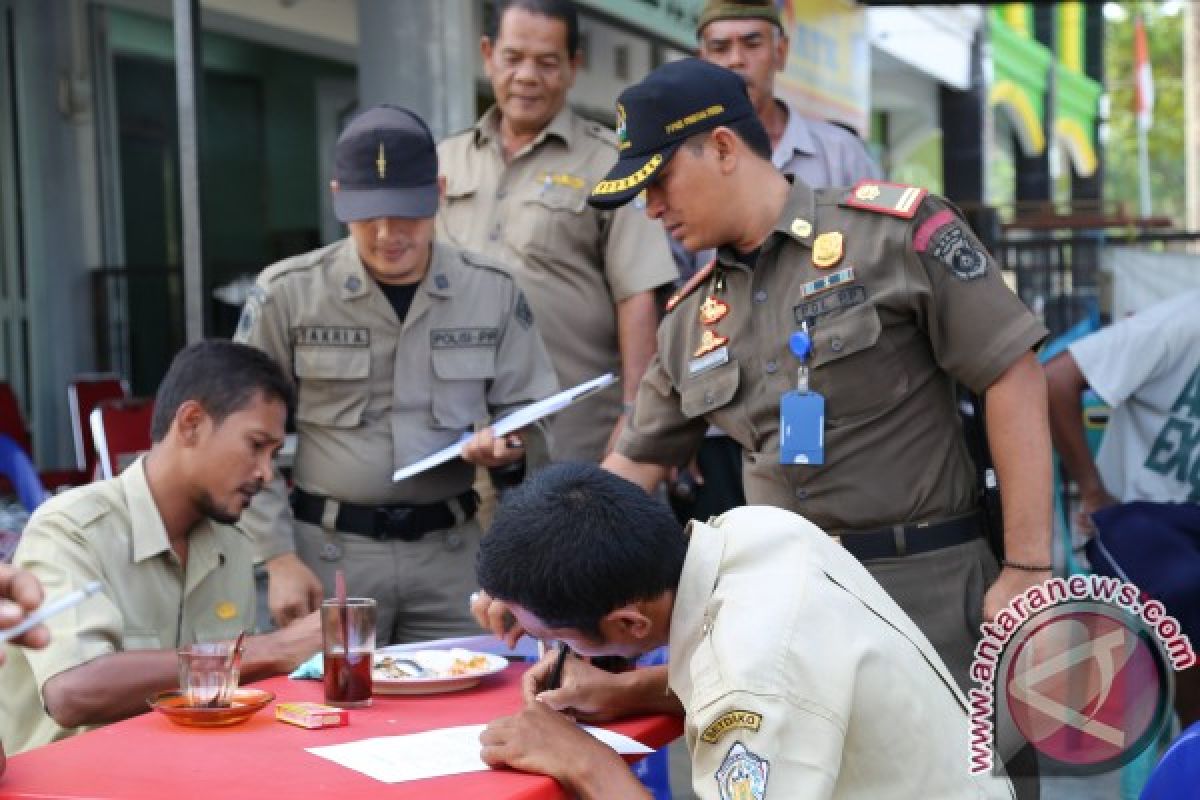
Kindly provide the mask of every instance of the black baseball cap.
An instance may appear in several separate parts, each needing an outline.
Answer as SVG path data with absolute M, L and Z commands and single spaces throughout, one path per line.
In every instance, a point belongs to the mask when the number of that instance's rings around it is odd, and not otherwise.
M 338 138 L 335 149 L 334 177 L 339 187 L 333 196 L 335 216 L 342 222 L 352 222 L 383 217 L 428 218 L 436 214 L 439 199 L 437 150 L 432 136 L 423 120 L 412 111 L 391 105 L 379 105 L 364 111 L 353 119 Z
M 687 58 L 663 64 L 640 82 L 622 92 L 616 105 L 618 149 L 618 161 L 603 180 L 594 187 L 589 198 L 590 205 L 604 210 L 619 207 L 637 195 L 667 163 L 685 140 L 695 134 L 740 121 L 755 114 L 743 79 L 729 69 L 695 58 Z

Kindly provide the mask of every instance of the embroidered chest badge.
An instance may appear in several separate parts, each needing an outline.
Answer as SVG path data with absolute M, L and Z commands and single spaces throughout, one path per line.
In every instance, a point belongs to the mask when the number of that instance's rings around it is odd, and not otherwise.
M 766 795 L 769 766 L 769 762 L 749 750 L 740 742 L 735 742 L 715 774 L 721 800 L 764 800 Z

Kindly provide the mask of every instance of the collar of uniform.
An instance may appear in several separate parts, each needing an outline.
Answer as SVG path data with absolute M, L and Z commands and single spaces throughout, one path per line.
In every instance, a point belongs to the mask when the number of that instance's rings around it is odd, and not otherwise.
M 357 251 L 357 247 L 352 238 L 348 238 L 343 241 L 343 245 L 337 255 L 334 268 L 342 299 L 356 299 L 367 295 L 370 291 L 372 281 Z
M 569 148 L 573 144 L 574 134 L 575 115 L 565 103 L 563 107 L 534 139 L 526 149 L 533 149 L 541 145 L 547 137 L 554 136 L 561 140 Z M 483 114 L 476 124 L 476 145 L 483 147 L 499 136 L 500 112 L 498 107 L 494 105 Z
M 130 517 L 131 536 L 134 562 L 139 563 L 171 551 L 168 537 L 159 510 L 148 485 L 145 473 L 145 456 L 141 456 L 118 477 L 125 495 Z M 186 591 L 190 589 L 224 560 L 213 521 L 204 518 L 189 534 L 189 546 Z
M 783 166 L 791 157 L 793 153 L 800 153 L 804 155 L 813 155 L 816 151 L 816 145 L 808 123 L 798 111 L 788 103 L 777 99 L 782 105 L 788 115 L 786 125 L 777 146 L 774 148 L 772 160 L 778 168 Z
M 141 456 L 121 473 L 118 479 L 125 495 L 129 511 L 134 562 L 139 563 L 170 550 L 169 540 L 158 508 L 149 489 L 145 473 L 145 456 Z
M 454 295 L 457 286 L 460 282 L 458 273 L 460 256 L 457 251 L 445 244 L 435 241 L 432 248 L 430 264 L 425 276 L 422 281 L 422 287 L 425 292 L 435 297 L 450 297 Z
M 681 681 L 689 681 L 688 657 L 707 633 L 705 626 L 709 603 L 715 587 L 725 550 L 725 536 L 717 529 L 693 519 L 688 526 L 688 548 L 674 600 L 670 623 L 670 644 L 673 652 L 679 654 L 680 658 L 670 660 L 668 674 L 670 686 L 679 686 Z
M 815 196 L 813 190 L 800 179 L 788 176 L 791 187 L 780 215 L 772 231 L 772 235 L 779 234 L 790 238 L 810 248 L 816 231 L 815 208 Z M 768 236 L 768 241 L 763 244 L 764 251 L 772 236 Z

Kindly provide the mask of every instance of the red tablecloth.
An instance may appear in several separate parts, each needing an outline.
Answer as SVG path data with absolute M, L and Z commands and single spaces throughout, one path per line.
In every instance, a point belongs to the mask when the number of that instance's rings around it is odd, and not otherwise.
M 482 722 L 516 711 L 521 706 L 519 677 L 527 665 L 517 663 L 474 688 L 456 693 L 424 696 L 377 696 L 369 709 L 351 710 L 349 727 L 309 731 L 274 720 L 274 703 L 243 724 L 227 728 L 203 729 L 180 727 L 158 713 L 149 713 L 10 758 L 6 774 L 0 780 L 0 798 L 87 798 L 97 800 L 182 800 L 201 797 L 205 800 L 333 798 L 490 798 L 520 800 L 566 797 L 557 783 L 548 778 L 509 771 L 488 771 L 399 784 L 385 784 L 306 752 L 303 748 Z M 615 722 L 610 727 L 656 748 L 680 735 L 681 721 L 664 715 Z M 276 678 L 255 685 L 274 692 L 277 700 L 322 700 L 322 683 Z

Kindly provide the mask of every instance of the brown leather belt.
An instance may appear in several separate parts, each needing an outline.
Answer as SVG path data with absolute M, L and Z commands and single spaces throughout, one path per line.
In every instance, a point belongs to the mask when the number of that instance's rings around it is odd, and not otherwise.
M 322 527 L 327 503 L 338 503 L 334 525 L 336 530 L 370 537 L 380 541 L 417 541 L 427 533 L 451 528 L 473 517 L 479 506 L 479 497 L 473 489 L 445 501 L 430 504 L 367 506 L 345 503 L 309 493 L 297 487 L 292 491 L 291 504 L 296 519 Z
M 968 515 L 941 521 L 908 525 L 898 525 L 865 532 L 846 532 L 835 537 L 845 549 L 861 561 L 885 558 L 893 558 L 933 551 L 969 542 L 984 535 L 981 513 L 974 512 Z

